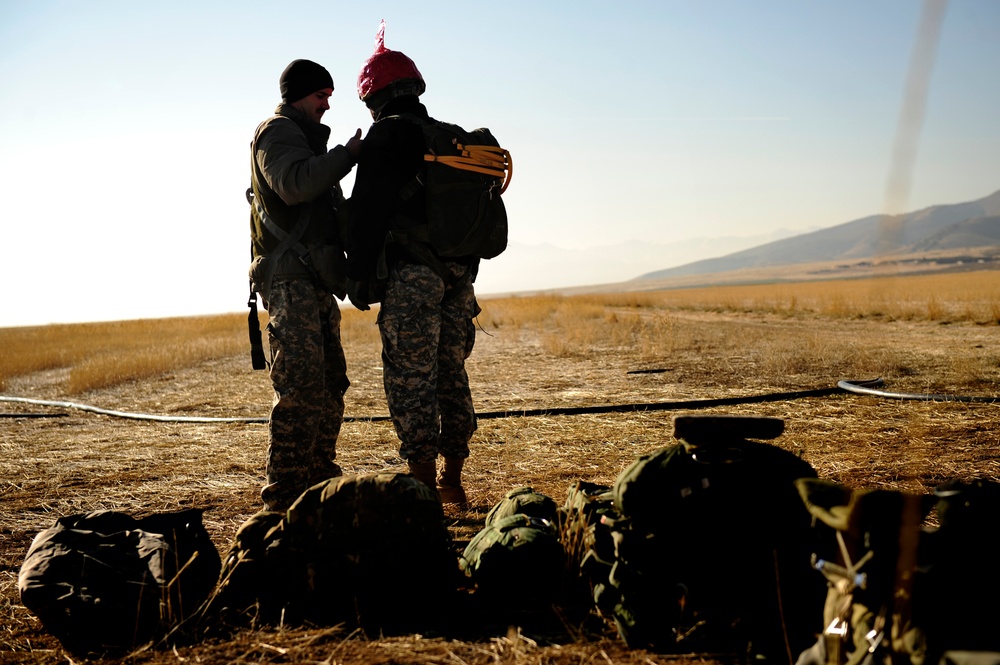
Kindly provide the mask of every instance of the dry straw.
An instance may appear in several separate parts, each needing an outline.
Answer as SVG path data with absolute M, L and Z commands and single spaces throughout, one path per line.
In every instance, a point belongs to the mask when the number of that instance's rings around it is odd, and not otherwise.
M 476 345 L 468 364 L 477 410 L 490 411 L 695 400 L 831 387 L 839 380 L 884 377 L 889 389 L 905 393 L 1000 394 L 1000 348 L 997 344 L 1000 271 L 906 278 L 692 289 L 644 293 L 483 299 Z M 263 425 L 149 423 L 72 412 L 59 419 L 0 418 L 0 573 L 0 648 L 25 662 L 65 662 L 58 645 L 17 602 L 16 572 L 33 535 L 62 515 L 103 507 L 141 513 L 195 506 L 206 508 L 205 523 L 218 549 L 225 552 L 238 526 L 259 508 L 268 435 Z M 85 401 L 109 408 L 170 415 L 266 416 L 272 397 L 267 373 L 250 369 L 244 314 L 183 320 L 0 329 L 0 343 L 17 359 L 3 368 L 6 393 L 57 399 L 71 396 L 73 369 L 98 356 L 117 356 L 127 367 L 140 366 L 151 345 L 171 350 L 169 363 L 158 374 L 140 379 L 121 369 L 95 370 L 108 384 L 89 388 Z M 784 418 L 787 429 L 774 443 L 803 456 L 823 477 L 857 487 L 876 487 L 927 493 L 946 479 L 980 477 L 1000 479 L 1000 412 L 995 404 L 891 400 L 843 393 L 826 397 L 758 403 L 705 411 Z M 671 442 L 672 411 L 482 419 L 466 467 L 470 510 L 448 510 L 449 529 L 458 548 L 480 529 L 485 512 L 511 489 L 529 485 L 561 502 L 576 479 L 608 485 L 638 456 Z M 664 663 L 663 656 L 625 649 L 610 627 L 599 633 L 577 626 L 551 644 L 518 632 L 472 642 L 430 637 L 367 638 L 330 628 L 259 629 L 220 640 L 135 655 L 134 663 L 204 662 L 517 663 Z M 346 396 L 348 415 L 361 419 L 344 424 L 337 461 L 348 472 L 405 471 L 391 423 L 365 421 L 363 416 L 386 414 L 375 313 L 345 309 L 343 333 L 352 385 Z

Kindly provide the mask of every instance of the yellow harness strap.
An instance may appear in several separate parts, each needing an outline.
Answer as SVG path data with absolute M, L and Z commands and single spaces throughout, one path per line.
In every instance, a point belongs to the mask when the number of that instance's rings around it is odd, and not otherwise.
M 483 145 L 464 145 L 456 143 L 456 147 L 462 154 L 453 156 L 439 156 L 435 154 L 428 154 L 424 156 L 425 161 L 438 162 L 453 168 L 472 171 L 500 178 L 503 182 L 500 192 L 501 195 L 507 188 L 512 177 L 513 167 L 512 161 L 509 151 L 495 146 Z

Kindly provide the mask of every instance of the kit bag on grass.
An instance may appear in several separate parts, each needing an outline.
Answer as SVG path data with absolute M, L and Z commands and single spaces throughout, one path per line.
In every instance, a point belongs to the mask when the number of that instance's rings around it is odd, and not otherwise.
M 202 523 L 202 510 L 192 509 L 137 518 L 116 511 L 98 511 L 61 517 L 54 526 L 39 533 L 31 544 L 17 579 L 21 601 L 70 652 L 85 655 L 117 655 L 165 637 L 198 611 L 214 587 L 220 571 L 220 558 Z
M 814 469 L 798 456 L 780 447 L 751 439 L 775 439 L 783 430 L 782 419 L 693 415 L 674 419 L 674 435 L 680 441 L 641 457 L 619 475 L 613 488 L 615 516 L 607 516 L 615 546 L 614 560 L 606 584 L 595 587 L 595 601 L 614 619 L 620 635 L 629 646 L 677 652 L 747 652 L 784 661 L 812 642 L 820 627 L 823 586 L 809 566 L 810 518 L 796 492 L 795 479 L 816 476 Z
M 226 625 L 238 625 L 255 621 L 267 624 L 281 622 L 281 613 L 286 603 L 289 590 L 283 577 L 287 572 L 289 551 L 282 543 L 284 512 L 260 511 L 245 521 L 238 529 L 228 551 L 223 558 L 217 593 L 210 599 L 205 615 L 215 622 Z
M 507 246 L 508 226 L 506 210 L 501 195 L 508 183 L 512 169 L 509 152 L 503 149 L 488 129 L 482 128 L 467 131 L 457 125 L 407 114 L 395 116 L 419 124 L 423 132 L 427 151 L 423 171 L 400 191 L 400 198 L 405 200 L 413 196 L 420 188 L 424 188 L 427 225 L 393 229 L 393 239 L 404 244 L 427 243 L 443 258 L 476 257 L 490 259 L 502 253 Z
M 215 609 L 229 618 L 244 616 L 268 623 L 332 625 L 342 624 L 358 627 L 370 634 L 395 633 L 432 628 L 440 622 L 457 589 L 459 572 L 440 504 L 433 490 L 410 476 L 393 472 L 335 477 L 306 490 L 285 513 L 259 513 L 240 529 L 224 563 Z
M 614 510 L 612 487 L 584 480 L 576 480 L 569 486 L 566 499 L 559 510 L 560 536 L 566 553 L 567 571 L 570 575 L 566 587 L 566 599 L 571 605 L 589 610 L 599 601 L 608 582 L 614 559 L 614 543 L 610 526 L 617 514 Z
M 565 558 L 555 525 L 552 521 L 520 513 L 516 513 L 493 521 L 476 534 L 468 544 L 459 560 L 460 567 L 474 588 L 474 596 L 480 608 L 487 612 L 503 615 L 529 613 L 548 609 L 559 594 L 563 577 Z
M 816 643 L 799 655 L 797 665 L 925 665 L 928 652 L 927 629 L 934 621 L 935 602 L 927 574 L 929 559 L 927 532 L 922 524 L 933 506 L 934 497 L 889 490 L 852 489 L 827 480 L 802 479 L 796 482 L 803 503 L 815 518 L 813 565 L 827 580 L 828 590 L 823 612 L 823 631 Z

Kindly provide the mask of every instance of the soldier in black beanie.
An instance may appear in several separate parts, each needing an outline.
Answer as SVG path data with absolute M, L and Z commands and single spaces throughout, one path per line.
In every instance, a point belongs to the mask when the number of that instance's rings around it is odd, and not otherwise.
M 333 90 L 334 86 L 331 74 L 322 66 L 309 60 L 298 59 L 291 62 L 282 73 L 279 81 L 281 97 L 284 103 L 293 103 L 316 91 L 327 89 Z
M 266 509 L 284 511 L 308 487 L 342 473 L 334 458 L 344 410 L 344 394 L 349 384 L 340 333 L 341 313 L 336 298 L 345 298 L 346 278 L 338 210 L 343 207 L 344 197 L 339 183 L 354 167 L 362 146 L 360 129 L 342 145 L 326 150 L 331 128 L 320 123 L 335 87 L 329 71 L 313 61 L 298 59 L 286 66 L 279 79 L 281 100 L 274 114 L 258 126 L 252 143 L 251 282 L 268 312 L 269 366 L 274 396 L 269 422 L 266 482 L 261 494 Z

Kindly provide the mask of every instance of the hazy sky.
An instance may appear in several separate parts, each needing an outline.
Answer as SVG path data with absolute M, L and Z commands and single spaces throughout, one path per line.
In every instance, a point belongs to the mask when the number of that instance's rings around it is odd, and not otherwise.
M 292 58 L 310 58 L 328 67 L 337 86 L 325 122 L 332 127 L 331 147 L 371 121 L 354 88 L 359 67 L 371 53 L 380 18 L 387 21 L 386 46 L 410 55 L 428 83 L 423 99 L 432 115 L 467 127 L 488 126 L 514 156 L 514 178 L 506 195 L 513 244 L 582 249 L 638 240 L 650 244 L 831 226 L 886 210 L 886 180 L 923 3 L 913 0 L 730 0 L 431 2 L 193 2 L 0 0 L 0 181 L 4 195 L 0 273 L 6 286 L 0 326 L 244 311 L 247 292 L 249 142 L 256 127 L 278 104 L 278 75 Z M 1000 189 L 1000 1 L 954 0 L 948 4 L 940 34 L 906 210 L 976 199 Z M 489 272 L 506 254 L 482 266 L 480 293 L 505 291 Z M 541 270 L 537 288 L 561 285 L 557 275 Z

